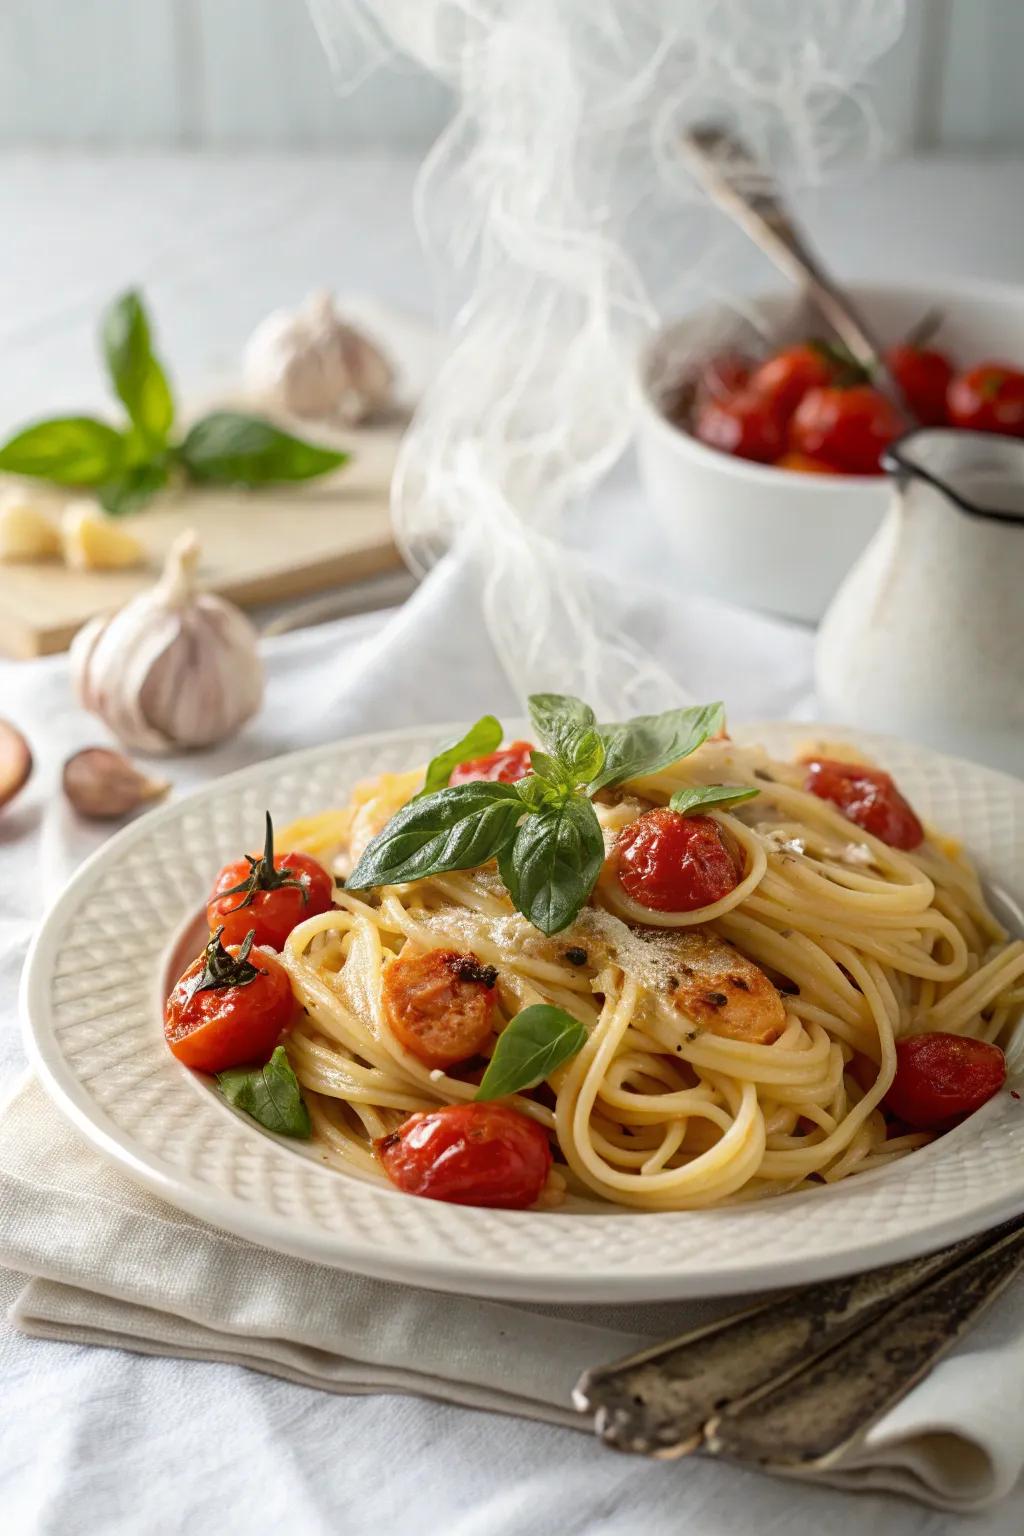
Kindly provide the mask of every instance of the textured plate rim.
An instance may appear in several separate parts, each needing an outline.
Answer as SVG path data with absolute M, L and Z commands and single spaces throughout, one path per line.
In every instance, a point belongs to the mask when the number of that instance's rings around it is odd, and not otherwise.
M 521 1230 L 526 1261 L 510 1266 L 446 1251 L 409 1253 L 387 1245 L 310 1229 L 188 1177 L 124 1137 L 68 1065 L 53 1033 L 48 983 L 61 940 L 99 874 L 164 825 L 227 793 L 281 777 L 286 771 L 435 737 L 440 742 L 463 726 L 417 726 L 350 737 L 251 764 L 147 813 L 116 833 L 79 866 L 42 921 L 24 964 L 20 997 L 24 1040 L 32 1068 L 56 1106 L 100 1153 L 157 1196 L 202 1221 L 260 1245 L 307 1260 L 384 1279 L 443 1291 L 549 1303 L 620 1303 L 735 1294 L 835 1277 L 924 1253 L 1024 1212 L 1024 1166 L 1014 1187 L 931 1218 L 872 1235 L 859 1232 L 833 1251 L 804 1255 L 798 1251 L 708 1263 L 686 1257 L 683 1224 L 699 1227 L 722 1216 L 749 1226 L 751 1238 L 760 1237 L 774 1207 L 780 1218 L 805 1211 L 811 1221 L 819 1200 L 837 1200 L 855 1192 L 857 1180 L 806 1194 L 717 1211 L 666 1213 L 619 1212 L 578 1214 L 458 1211 L 463 1215 L 499 1217 L 504 1227 Z M 592 1233 L 600 1223 L 657 1225 L 677 1251 L 675 1259 L 644 1269 L 549 1267 L 528 1260 L 543 1255 L 543 1233 L 550 1223 L 584 1224 Z M 813 737 L 821 732 L 879 752 L 905 751 L 924 767 L 942 766 L 998 783 L 1024 806 L 1024 784 L 1011 776 L 886 736 L 815 722 L 769 722 L 740 726 L 735 735 L 754 742 L 763 734 Z M 966 1125 L 898 1168 L 913 1173 L 954 1149 L 992 1113 L 988 1105 Z M 400 1192 L 359 1182 L 378 1201 L 409 1203 Z M 888 1169 L 860 1180 L 861 1187 L 889 1182 Z M 313 1165 L 317 1177 L 345 1180 L 336 1170 Z M 275 1141 L 242 1124 L 239 1134 Z M 410 1202 L 429 1211 L 432 1203 Z

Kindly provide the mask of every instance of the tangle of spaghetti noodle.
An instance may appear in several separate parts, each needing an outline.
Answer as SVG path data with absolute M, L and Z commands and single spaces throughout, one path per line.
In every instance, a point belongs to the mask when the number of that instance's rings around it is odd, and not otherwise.
M 541 1202 L 557 1203 L 565 1181 L 574 1192 L 646 1210 L 693 1208 L 787 1191 L 882 1166 L 925 1143 L 931 1135 L 891 1126 L 880 1105 L 895 1076 L 895 1043 L 905 1035 L 938 1030 L 996 1041 L 1024 1003 L 1024 941 L 1010 941 L 986 904 L 977 875 L 962 851 L 933 831 L 914 852 L 901 852 L 851 824 L 833 804 L 805 791 L 799 766 L 770 760 L 763 750 L 714 741 L 670 768 L 626 785 L 596 805 L 610 851 L 621 829 L 686 785 L 725 782 L 758 788 L 758 798 L 713 816 L 742 858 L 742 877 L 728 896 L 696 912 L 664 913 L 636 905 L 616 880 L 613 857 L 573 927 L 548 939 L 515 911 L 492 866 L 368 892 L 336 891 L 337 909 L 305 921 L 292 932 L 281 958 L 305 1012 L 287 1047 L 327 1157 L 349 1171 L 383 1178 L 373 1145 L 415 1111 L 473 1099 L 480 1074 L 429 1069 L 390 1032 L 381 1001 L 383 972 L 404 947 L 469 951 L 499 973 L 496 1032 L 521 1009 L 541 1001 L 561 1008 L 587 1026 L 588 1042 L 539 1089 L 508 1101 L 550 1131 L 558 1169 Z M 692 993 L 679 983 L 698 940 L 764 974 L 781 1021 L 770 1043 L 723 1034 L 687 1001 Z M 344 875 L 367 842 L 423 782 L 419 770 L 363 785 L 347 808 L 292 824 L 288 844 L 315 854 Z

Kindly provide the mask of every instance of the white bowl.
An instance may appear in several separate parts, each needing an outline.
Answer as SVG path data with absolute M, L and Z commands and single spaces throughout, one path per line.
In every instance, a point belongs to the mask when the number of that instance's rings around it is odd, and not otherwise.
M 745 301 L 742 317 L 724 306 L 701 310 L 660 330 L 650 341 L 640 357 L 640 405 L 637 444 L 641 475 L 651 502 L 695 586 L 733 603 L 816 622 L 879 524 L 889 496 L 887 479 L 803 474 L 736 458 L 706 446 L 665 418 L 659 389 L 681 363 L 729 345 L 750 318 L 769 340 L 785 342 L 808 333 L 797 322 L 801 300 L 790 291 Z M 936 342 L 963 368 L 993 357 L 1024 366 L 1024 289 L 949 280 L 910 286 L 878 283 L 849 284 L 847 289 L 884 345 L 899 339 L 931 309 L 945 316 Z

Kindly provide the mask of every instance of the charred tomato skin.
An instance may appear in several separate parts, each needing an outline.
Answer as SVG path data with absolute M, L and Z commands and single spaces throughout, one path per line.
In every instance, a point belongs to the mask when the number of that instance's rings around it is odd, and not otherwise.
M 526 1209 L 535 1204 L 545 1184 L 553 1160 L 548 1135 L 539 1124 L 505 1105 L 489 1102 L 451 1105 L 413 1115 L 398 1130 L 376 1142 L 377 1154 L 391 1182 L 407 1194 L 451 1203 L 507 1209 Z

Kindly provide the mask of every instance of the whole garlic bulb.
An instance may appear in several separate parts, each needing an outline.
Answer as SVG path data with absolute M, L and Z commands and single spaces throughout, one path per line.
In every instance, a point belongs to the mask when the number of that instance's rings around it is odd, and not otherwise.
M 70 653 L 73 678 L 81 705 L 101 718 L 124 744 L 136 750 L 158 753 L 213 745 L 234 733 L 260 706 L 264 689 L 255 628 L 234 605 L 216 596 L 194 590 L 199 548 L 194 533 L 184 533 L 170 550 L 161 580 L 113 615 L 94 618 L 75 636 Z
M 390 402 L 394 379 L 392 367 L 374 343 L 340 317 L 328 292 L 313 294 L 298 312 L 275 311 L 256 328 L 246 347 L 244 361 L 246 383 L 255 394 L 295 415 L 353 426 Z

